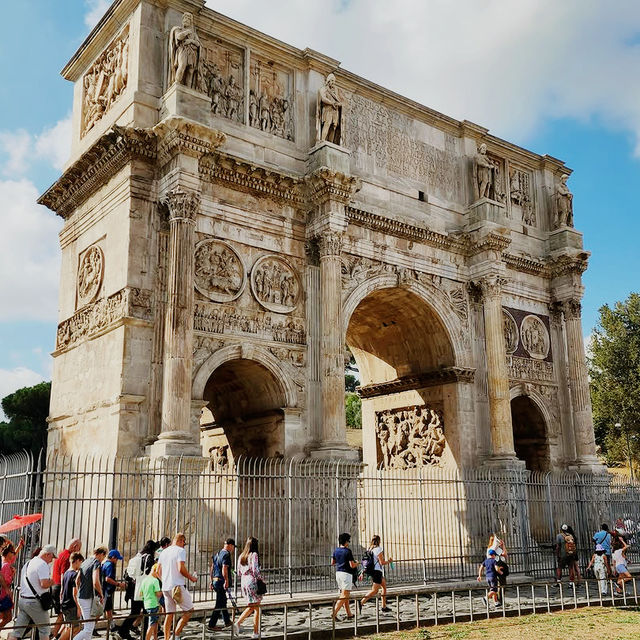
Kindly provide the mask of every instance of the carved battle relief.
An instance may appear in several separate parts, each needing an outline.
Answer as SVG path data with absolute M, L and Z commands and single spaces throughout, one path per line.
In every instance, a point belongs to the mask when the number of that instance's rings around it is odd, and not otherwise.
M 220 240 L 211 239 L 201 241 L 195 248 L 195 260 L 194 281 L 196 289 L 203 295 L 216 302 L 229 302 L 239 297 L 246 286 L 246 272 L 239 254 L 228 244 Z
M 271 62 L 264 61 L 252 55 L 250 69 L 249 112 L 249 125 L 266 132 L 288 140 L 294 140 L 293 103 L 293 75 L 290 71 L 283 69 Z
M 211 99 L 211 111 L 214 115 L 227 118 L 237 122 L 244 122 L 244 54 L 242 50 L 219 40 L 208 39 L 204 41 L 204 59 L 202 67 L 204 89 Z
M 103 117 L 127 87 L 128 75 L 129 35 L 129 27 L 128 25 L 91 66 L 84 76 L 83 81 L 83 87 L 81 136 L 83 136 Z
M 446 446 L 442 415 L 440 411 L 419 405 L 402 408 L 386 410 L 376 413 L 376 432 L 380 453 L 379 462 L 384 469 L 404 469 L 430 465 L 439 465 L 441 458 Z
M 507 356 L 507 364 L 509 372 L 509 378 L 520 380 L 535 380 L 543 382 L 554 382 L 553 362 L 513 356 Z
M 254 265 L 251 274 L 251 289 L 256 299 L 264 308 L 277 313 L 291 313 L 297 307 L 302 289 L 300 279 L 291 265 L 282 257 L 266 255 L 258 259 Z
M 104 275 L 104 255 L 101 249 L 98 245 L 93 245 L 86 250 L 80 257 L 77 278 L 77 307 L 79 308 L 94 301 L 100 291 Z
M 536 214 L 533 206 L 532 187 L 532 174 L 525 170 L 512 166 L 509 170 L 509 189 L 511 205 L 513 209 L 520 208 L 523 224 L 530 226 L 536 226 Z
M 503 323 L 505 342 L 506 353 L 510 355 L 514 353 L 517 349 L 519 341 L 519 336 L 518 327 L 512 315 L 503 308 Z
M 365 157 L 373 158 L 377 173 L 381 171 L 420 181 L 435 195 L 456 201 L 462 201 L 462 171 L 457 152 L 459 142 L 457 138 L 449 138 L 444 150 L 425 143 L 411 135 L 413 128 L 413 120 L 407 116 L 391 110 L 385 106 L 356 94 L 351 94 L 345 101 L 343 119 L 345 126 L 342 145 L 352 150 L 357 166 L 365 166 Z
M 520 329 L 521 338 L 523 346 L 532 358 L 540 360 L 544 360 L 548 355 L 550 346 L 550 337 L 547 329 L 541 320 L 537 316 L 531 315 L 527 315 L 522 321 Z
M 207 336 L 195 335 L 194 337 L 193 350 L 193 360 L 194 364 L 193 369 L 193 375 L 195 375 L 200 366 L 204 363 L 206 359 L 225 345 L 223 340 L 212 338 Z

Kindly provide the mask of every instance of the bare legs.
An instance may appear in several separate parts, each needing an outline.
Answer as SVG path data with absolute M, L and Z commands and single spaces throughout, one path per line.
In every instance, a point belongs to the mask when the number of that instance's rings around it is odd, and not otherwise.
M 344 607 L 347 617 L 352 617 L 352 613 L 350 607 L 349 601 L 350 595 L 350 591 L 344 589 L 341 593 L 341 597 L 336 603 L 333 613 L 333 617 L 336 618 L 338 613 L 340 609 Z

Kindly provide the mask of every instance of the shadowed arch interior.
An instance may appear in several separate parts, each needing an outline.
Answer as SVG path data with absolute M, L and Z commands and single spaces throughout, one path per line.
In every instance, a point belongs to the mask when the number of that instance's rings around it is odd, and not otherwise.
M 284 424 L 283 409 L 286 405 L 286 395 L 280 383 L 266 367 L 256 361 L 248 359 L 236 359 L 224 363 L 212 373 L 205 387 L 203 399 L 209 403 L 208 408 L 211 412 L 215 426 L 223 429 L 234 458 L 241 455 L 256 456 L 272 456 L 284 454 Z
M 453 349 L 443 324 L 429 305 L 413 292 L 395 287 L 375 291 L 362 300 L 351 316 L 346 335 L 346 342 L 351 349 L 358 366 L 362 385 L 385 382 L 438 369 L 456 364 Z
M 546 426 L 543 415 L 533 400 L 527 396 L 518 396 L 511 401 L 511 408 L 515 451 L 518 458 L 525 462 L 526 468 L 531 471 L 548 471 L 550 467 L 549 449 Z

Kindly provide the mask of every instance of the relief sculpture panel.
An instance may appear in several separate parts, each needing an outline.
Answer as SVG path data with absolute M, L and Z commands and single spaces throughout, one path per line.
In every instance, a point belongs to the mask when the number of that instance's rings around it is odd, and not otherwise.
M 532 189 L 532 173 L 513 166 L 509 170 L 509 184 L 510 198 L 512 210 L 520 212 L 523 224 L 530 226 L 536 226 L 536 214 L 533 206 Z
M 293 109 L 293 74 L 289 71 L 252 55 L 250 69 L 249 112 L 249 125 L 266 132 L 288 140 L 294 140 Z
M 80 257 L 77 279 L 77 308 L 81 307 L 95 300 L 100 290 L 104 275 L 104 255 L 99 246 L 93 245 L 86 250 Z
M 440 411 L 419 405 L 395 409 L 376 412 L 376 433 L 380 453 L 379 462 L 384 469 L 405 469 L 428 465 L 439 465 L 446 446 L 442 415 Z
M 115 39 L 107 49 L 93 64 L 86 73 L 83 80 L 82 122 L 81 129 L 83 136 L 96 124 L 111 107 L 126 88 L 128 79 L 129 29 L 128 24 L 120 35 Z
M 208 298 L 217 302 L 228 302 L 234 300 L 240 296 L 246 285 L 246 272 L 239 254 L 228 244 L 218 240 L 211 239 L 200 242 L 196 247 L 194 277 L 195 287 L 200 293 Z
M 547 329 L 540 319 L 536 316 L 532 315 L 528 315 L 523 320 L 521 324 L 521 339 L 524 347 L 531 357 L 535 359 L 543 360 L 548 356 L 550 345 L 550 337 Z
M 239 122 L 244 122 L 244 54 L 242 50 L 219 40 L 203 39 L 204 52 L 203 69 L 203 85 L 211 100 L 211 110 L 213 114 Z
M 281 257 L 266 255 L 257 260 L 252 270 L 251 277 L 251 289 L 256 299 L 264 308 L 277 313 L 290 313 L 295 310 L 298 304 L 302 288 L 299 277 L 289 263 Z

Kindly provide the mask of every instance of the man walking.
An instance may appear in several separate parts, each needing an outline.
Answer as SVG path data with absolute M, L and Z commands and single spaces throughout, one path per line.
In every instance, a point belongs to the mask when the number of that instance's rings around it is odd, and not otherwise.
M 181 633 L 188 622 L 193 612 L 193 602 L 190 594 L 186 587 L 186 579 L 197 583 L 198 577 L 190 574 L 186 567 L 186 552 L 184 548 L 186 543 L 186 536 L 182 533 L 177 533 L 173 540 L 173 544 L 162 551 L 158 561 L 160 567 L 159 576 L 162 581 L 162 587 L 165 605 L 166 616 L 164 626 L 165 639 L 169 640 L 177 607 L 178 604 L 184 613 L 176 626 L 174 636 L 176 640 L 180 640 Z
M 14 629 L 9 636 L 9 640 L 20 640 L 25 631 L 24 626 L 32 624 L 37 626 L 40 640 L 48 640 L 50 635 L 49 610 L 44 610 L 40 603 L 39 598 L 52 587 L 53 582 L 50 576 L 50 564 L 56 556 L 56 549 L 54 545 L 45 545 L 38 556 L 28 561 L 22 569 L 20 585 L 20 593 L 18 607 L 19 611 L 15 622 Z
M 53 582 L 51 589 L 54 604 L 53 605 L 54 610 L 57 615 L 52 632 L 53 638 L 58 637 L 63 620 L 63 616 L 60 605 L 61 601 L 61 592 L 62 578 L 65 573 L 70 567 L 70 560 L 71 554 L 80 552 L 81 546 L 81 540 L 77 538 L 73 538 L 68 544 L 66 548 L 61 551 L 53 564 L 52 578 Z
M 232 538 L 227 538 L 223 547 L 212 559 L 212 588 L 216 596 L 215 606 L 208 623 L 209 630 L 220 630 L 231 625 L 231 621 L 229 613 L 227 609 L 227 591 L 230 587 L 231 568 L 232 564 L 231 555 L 234 551 L 235 547 L 235 540 Z M 221 615 L 224 622 L 224 627 L 217 627 L 217 622 Z
M 106 560 L 101 564 L 102 584 L 104 596 L 104 609 L 109 628 L 112 632 L 114 629 L 113 620 L 114 598 L 115 589 L 124 589 L 125 583 L 116 580 L 116 566 L 118 560 L 123 560 L 123 557 L 117 549 L 113 549 L 108 552 Z
M 85 560 L 81 565 L 76 580 L 78 603 L 82 615 L 83 627 L 81 631 L 75 636 L 75 640 L 89 640 L 92 636 L 95 626 L 95 620 L 91 620 L 92 616 L 91 611 L 93 600 L 96 594 L 102 604 L 104 601 L 104 595 L 102 591 L 101 576 L 101 565 L 107 555 L 107 549 L 104 547 L 98 547 L 94 549 L 93 555 Z

